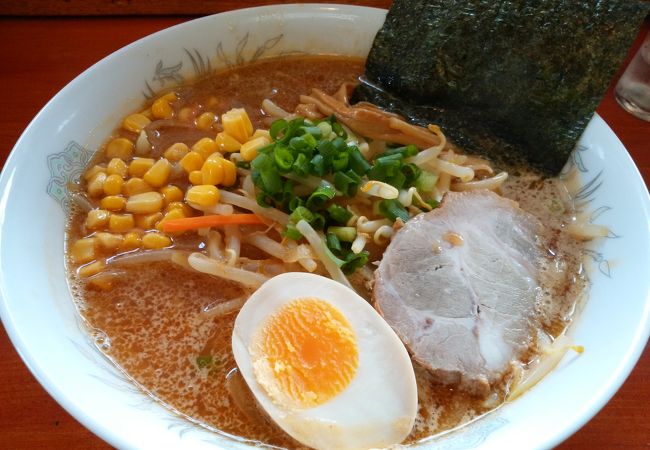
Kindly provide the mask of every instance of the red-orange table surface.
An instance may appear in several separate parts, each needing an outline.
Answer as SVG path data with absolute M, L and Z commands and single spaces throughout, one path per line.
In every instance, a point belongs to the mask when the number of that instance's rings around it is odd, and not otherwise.
M 175 16 L 171 17 L 47 18 L 0 18 L 0 98 L 0 168 L 19 136 L 35 114 L 65 85 L 85 69 L 110 53 L 135 40 L 191 18 Z M 11 344 L 4 331 L 0 327 L 0 449 L 105 449 L 110 447 L 77 422 L 50 397 L 28 371 Z M 650 351 L 647 347 L 632 374 L 611 401 L 585 426 L 558 448 L 564 449 L 637 449 L 650 448 Z M 619 137 L 637 164 L 647 184 L 650 180 L 650 123 L 637 119 L 623 111 L 616 103 L 610 88 L 598 109 L 599 113 Z M 250 0 L 233 3 L 233 7 L 243 7 L 256 3 Z M 640 36 L 650 29 L 647 21 Z

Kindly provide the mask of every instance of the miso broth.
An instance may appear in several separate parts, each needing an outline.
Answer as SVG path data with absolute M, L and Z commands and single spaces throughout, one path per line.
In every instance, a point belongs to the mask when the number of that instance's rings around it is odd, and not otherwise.
M 256 411 L 242 406 L 253 402 L 237 373 L 231 349 L 231 337 L 236 311 L 223 315 L 214 313 L 215 305 L 247 296 L 251 291 L 233 282 L 183 269 L 169 262 L 153 262 L 135 265 L 124 264 L 119 266 L 119 275 L 103 286 L 90 283 L 76 275 L 77 264 L 68 259 L 70 284 L 77 306 L 91 333 L 99 338 L 97 347 L 144 391 L 174 411 L 207 428 L 242 438 L 280 447 L 297 448 L 301 446 Z M 212 129 L 202 130 L 190 124 L 202 114 L 211 111 L 216 117 L 232 108 L 246 108 L 255 128 L 268 128 L 269 122 L 260 105 L 265 98 L 291 113 L 304 95 L 314 87 L 333 94 L 343 82 L 355 83 L 363 69 L 363 60 L 330 56 L 309 57 L 301 56 L 265 60 L 221 72 L 199 82 L 174 89 L 179 98 L 173 103 L 174 119 L 159 126 L 151 143 L 153 155 L 159 155 L 173 143 L 182 142 L 190 146 L 203 136 L 213 136 L 220 125 L 217 118 Z M 561 332 L 572 318 L 575 301 L 584 284 L 581 273 L 580 245 L 568 239 L 562 230 L 573 212 L 557 180 L 540 181 L 534 187 L 526 174 L 512 179 L 503 189 L 504 194 L 519 201 L 522 208 L 539 215 L 543 222 L 558 233 L 558 251 L 563 252 L 571 263 L 566 269 L 566 288 L 572 295 L 562 295 L 560 304 L 552 302 L 557 293 L 549 293 L 547 308 L 553 311 L 554 320 L 546 324 L 546 331 L 553 336 Z M 506 394 L 506 385 L 496 391 L 491 401 L 475 398 L 452 387 L 436 384 L 424 369 L 415 364 L 419 399 L 419 410 L 415 427 L 407 442 L 414 442 L 460 425 L 488 411 L 503 401 Z M 78 208 L 70 217 L 67 240 L 71 242 L 88 234 L 84 230 L 85 212 Z M 202 250 L 206 247 L 205 239 L 195 234 L 173 235 L 174 248 Z M 241 254 L 254 258 L 266 258 L 258 250 L 244 245 Z M 114 133 L 135 141 L 139 134 L 121 129 Z M 109 163 L 104 151 L 99 151 L 92 164 Z M 549 201 L 556 201 L 563 205 L 561 212 L 548 210 Z M 186 123 L 181 118 L 186 115 L 191 118 Z

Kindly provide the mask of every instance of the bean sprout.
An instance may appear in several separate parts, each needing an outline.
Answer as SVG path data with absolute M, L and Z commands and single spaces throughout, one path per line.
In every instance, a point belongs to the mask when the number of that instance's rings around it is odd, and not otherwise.
M 330 275 L 331 278 L 352 289 L 352 287 L 347 279 L 341 270 L 332 258 L 328 254 L 326 245 L 313 228 L 304 220 L 300 220 L 296 225 L 296 227 L 301 234 L 307 239 L 317 257 L 323 264 Z
M 250 287 L 257 288 L 263 284 L 269 278 L 261 274 L 244 270 L 236 267 L 230 266 L 219 261 L 211 258 L 201 253 L 195 252 L 188 257 L 188 264 L 194 269 L 200 272 L 205 273 L 225 279 L 234 281 Z

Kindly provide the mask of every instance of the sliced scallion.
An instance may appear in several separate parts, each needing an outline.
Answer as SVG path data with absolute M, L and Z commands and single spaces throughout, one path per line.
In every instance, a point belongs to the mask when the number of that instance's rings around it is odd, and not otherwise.
M 352 213 L 345 208 L 341 206 L 336 204 L 332 204 L 327 208 L 327 212 L 330 218 L 336 222 L 340 224 L 346 224 L 351 217 L 352 217 Z
M 401 203 L 396 199 L 391 199 L 389 200 L 382 200 L 379 204 L 379 212 L 385 217 L 394 222 L 398 217 L 405 222 L 410 218 L 409 214 Z
M 355 227 L 341 226 L 331 226 L 326 230 L 330 233 L 336 235 L 339 240 L 345 242 L 353 242 L 356 237 L 357 232 Z

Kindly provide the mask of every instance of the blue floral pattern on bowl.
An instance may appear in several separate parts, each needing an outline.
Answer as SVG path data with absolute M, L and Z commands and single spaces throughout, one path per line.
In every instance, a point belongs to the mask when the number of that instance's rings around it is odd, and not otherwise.
M 70 206 L 69 190 L 68 187 L 70 183 L 76 183 L 87 166 L 92 156 L 92 152 L 82 146 L 74 141 L 70 141 L 66 147 L 62 151 L 52 154 L 47 157 L 47 163 L 50 174 L 50 178 L 46 190 L 49 196 L 53 198 L 62 208 L 66 214 L 69 210 Z
M 60 205 L 67 215 L 70 209 L 69 188 L 70 183 L 77 183 L 91 159 L 93 152 L 74 141 L 70 141 L 62 151 L 51 154 L 47 157 L 50 178 L 46 190 L 49 196 Z M 183 48 L 186 59 L 171 63 L 158 60 L 150 77 L 144 80 L 145 89 L 141 92 L 146 100 L 151 100 L 160 91 L 185 82 L 186 78 L 182 73 L 184 67 L 192 67 L 193 78 L 205 77 L 213 73 L 215 69 L 210 59 L 197 49 L 190 50 Z M 477 419 L 473 423 L 423 441 L 416 447 L 434 448 L 444 450 L 466 450 L 480 447 L 494 432 L 510 422 L 503 417 L 499 409 Z M 605 206 L 593 209 L 593 195 L 601 186 L 602 168 L 594 177 L 586 166 L 582 154 L 589 149 L 581 145 L 573 153 L 565 171 L 577 169 L 583 178 L 592 175 L 590 180 L 583 184 L 575 198 L 579 208 L 587 208 L 593 210 L 589 221 L 592 221 L 612 208 Z M 255 48 L 249 58 L 244 58 L 245 50 L 249 44 L 250 35 L 248 31 L 237 43 L 235 49 L 230 55 L 225 51 L 222 41 L 216 46 L 216 57 L 219 67 L 228 67 L 254 61 L 265 55 L 283 39 L 282 34 L 271 37 Z M 178 417 L 169 418 L 170 428 L 177 429 L 181 436 L 191 431 L 206 431 L 203 426 L 185 418 L 180 413 Z M 121 371 L 106 368 L 111 376 L 101 381 L 113 385 L 117 382 L 120 388 L 135 389 L 133 382 Z M 590 249 L 585 252 L 592 258 L 603 275 L 610 277 L 611 271 L 609 263 L 602 253 Z M 92 339 L 88 339 L 87 348 L 76 347 L 88 357 L 89 348 L 102 357 L 102 366 L 106 363 L 105 355 L 96 346 Z M 139 391 L 146 399 L 143 404 L 155 403 L 155 399 Z M 608 237 L 619 237 L 612 233 Z M 223 439 L 223 433 L 218 433 L 219 437 Z

